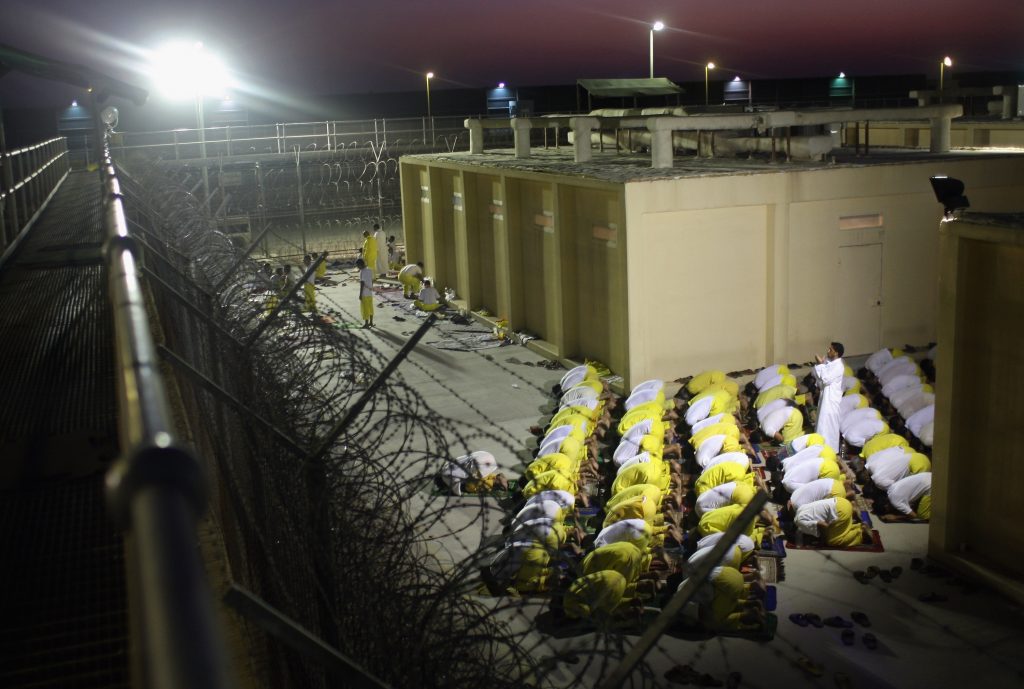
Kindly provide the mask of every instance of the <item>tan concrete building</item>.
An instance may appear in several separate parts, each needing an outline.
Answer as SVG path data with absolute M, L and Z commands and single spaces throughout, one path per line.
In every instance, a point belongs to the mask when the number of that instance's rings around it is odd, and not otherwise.
M 653 167 L 650 155 L 591 150 L 584 156 L 566 147 L 523 150 L 517 150 L 411 156 L 400 160 L 405 234 L 409 259 L 426 261 L 426 273 L 457 292 L 457 305 L 508 320 L 511 328 L 538 336 L 534 344 L 555 358 L 601 360 L 630 384 L 649 377 L 673 378 L 707 368 L 742 369 L 776 361 L 806 361 L 832 338 L 844 341 L 850 354 L 868 353 L 884 345 L 930 342 L 936 338 L 938 222 L 942 215 L 927 178 L 941 173 L 963 179 L 973 206 L 991 211 L 1016 210 L 1024 193 L 1024 155 L 1011 153 L 892 151 L 872 149 L 870 157 L 839 156 L 841 161 L 768 162 L 764 159 L 669 157 L 670 167 Z
M 1024 538 L 1014 518 L 1024 507 L 1021 489 L 1024 484 L 1024 395 L 1020 386 L 1024 376 L 1024 363 L 1019 353 L 1024 327 L 1024 216 L 969 212 L 942 223 L 940 234 L 940 314 L 938 331 L 941 342 L 937 359 L 935 438 L 933 470 L 933 509 L 929 535 L 929 554 L 973 579 L 979 579 L 1024 604 Z

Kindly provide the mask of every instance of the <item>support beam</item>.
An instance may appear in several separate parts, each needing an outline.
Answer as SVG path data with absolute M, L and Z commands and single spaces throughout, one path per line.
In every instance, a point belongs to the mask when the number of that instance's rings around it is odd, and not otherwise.
M 946 153 L 950 151 L 951 143 L 951 118 L 947 116 L 938 116 L 930 119 L 931 130 L 930 141 L 930 152 L 935 153 Z
M 470 145 L 469 152 L 472 154 L 482 154 L 484 151 L 484 144 L 483 127 L 482 122 L 478 119 L 466 119 L 463 124 L 470 131 Z
M 531 123 L 530 118 L 517 118 L 510 119 L 514 134 L 514 149 L 516 158 L 530 158 L 530 145 Z
M 663 118 L 651 117 L 646 120 L 647 128 L 651 135 L 652 145 L 651 149 L 652 161 L 652 167 L 660 169 L 673 167 L 672 130 L 672 123 Z
M 592 117 L 574 117 L 570 119 L 570 125 L 574 133 L 574 162 L 579 163 L 589 162 L 592 158 L 591 142 L 591 138 L 592 131 L 598 128 L 599 124 L 598 118 Z

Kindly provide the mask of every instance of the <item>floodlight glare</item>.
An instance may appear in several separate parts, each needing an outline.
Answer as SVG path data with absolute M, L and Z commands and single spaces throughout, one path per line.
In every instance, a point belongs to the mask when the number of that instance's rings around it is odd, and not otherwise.
M 664 23 L 660 21 L 656 21 L 653 25 L 652 27 L 654 31 L 659 31 L 663 29 L 665 25 L 664 24 Z
M 223 96 L 230 85 L 230 78 L 226 67 L 219 58 L 205 50 L 201 42 L 177 42 L 167 44 L 155 51 L 152 58 L 152 77 L 157 89 L 167 97 L 173 99 L 185 99 L 206 96 Z
M 101 121 L 111 129 L 115 128 L 117 125 L 119 116 L 119 112 L 117 108 L 113 106 L 108 106 L 100 114 Z
M 845 72 L 841 71 L 838 76 L 838 78 L 843 79 L 846 77 Z
M 504 89 L 506 85 L 505 86 L 505 82 L 499 82 L 498 84 L 498 88 L 500 89 Z
M 953 63 L 952 59 L 948 56 L 945 56 L 943 60 L 943 64 L 947 67 L 951 67 Z

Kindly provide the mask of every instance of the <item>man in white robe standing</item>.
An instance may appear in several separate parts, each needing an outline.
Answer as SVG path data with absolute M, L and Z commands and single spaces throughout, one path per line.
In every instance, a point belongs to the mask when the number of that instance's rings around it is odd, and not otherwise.
M 819 386 L 818 416 L 815 431 L 824 437 L 826 443 L 838 453 L 840 447 L 840 405 L 842 397 L 842 385 L 844 373 L 844 364 L 841 358 L 844 352 L 844 346 L 838 342 L 831 342 L 825 356 L 817 356 L 818 363 L 813 370 Z
M 375 270 L 376 276 L 382 276 L 387 274 L 389 268 L 388 261 L 388 253 L 385 246 L 386 242 L 385 234 L 381 228 L 380 223 L 374 223 L 373 228 L 373 236 L 377 243 L 377 250 L 375 266 L 369 266 Z

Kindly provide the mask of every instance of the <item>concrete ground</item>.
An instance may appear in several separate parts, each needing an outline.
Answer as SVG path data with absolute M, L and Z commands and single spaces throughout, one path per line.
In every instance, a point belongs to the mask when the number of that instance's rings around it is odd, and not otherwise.
M 925 557 L 928 525 L 883 523 L 874 519 L 885 549 L 880 553 L 790 550 L 785 560 L 785 580 L 778 585 L 778 628 L 774 640 L 762 643 L 723 636 L 695 642 L 663 637 L 647 659 L 653 674 L 647 685 L 674 686 L 662 676 L 671 666 L 687 664 L 723 683 L 731 672 L 742 673 L 742 687 L 841 687 L 911 689 L 918 687 L 968 687 L 976 684 L 992 689 L 1024 686 L 1024 611 L 999 596 L 948 576 L 930 576 L 911 569 L 911 558 Z M 550 390 L 564 372 L 538 366 L 548 361 L 524 346 L 514 345 L 471 351 L 438 350 L 433 343 L 450 347 L 487 333 L 479 323 L 459 327 L 446 320 L 429 332 L 397 371 L 438 414 L 490 432 L 472 448 L 492 451 L 507 476 L 517 476 L 537 442 L 527 429 L 541 422 L 551 406 Z M 543 599 L 482 600 L 508 619 L 540 658 L 566 649 L 578 653 L 578 663 L 556 663 L 544 683 L 553 686 L 596 686 L 608 666 L 604 657 L 622 652 L 616 640 L 590 634 L 555 640 L 531 629 L 543 606 Z M 494 499 L 425 497 L 444 511 L 434 546 L 442 566 L 453 566 L 485 544 L 499 539 L 504 509 Z M 397 291 L 384 291 L 376 301 L 375 329 L 356 331 L 386 358 L 392 356 L 422 322 Z M 872 628 L 855 627 L 854 645 L 843 645 L 839 629 L 801 627 L 787 619 L 793 613 L 816 613 L 823 618 L 838 615 L 848 619 L 854 610 L 867 614 Z M 355 281 L 320 289 L 317 303 L 340 314 L 350 327 L 360 323 Z M 903 574 L 887 585 L 878 577 L 862 585 L 851 574 L 872 565 L 880 568 L 903 567 Z M 820 666 L 820 677 L 800 669 L 796 663 L 803 657 Z M 877 637 L 878 647 L 871 651 L 862 640 L 868 630 Z M 921 602 L 919 596 L 935 593 L 947 599 L 940 602 Z M 353 271 L 330 271 L 335 280 L 346 280 Z

